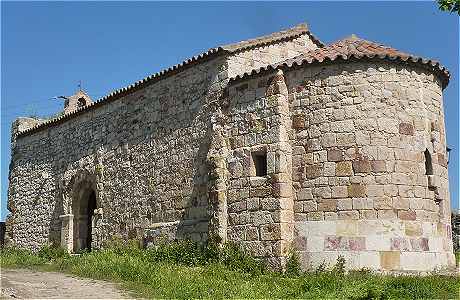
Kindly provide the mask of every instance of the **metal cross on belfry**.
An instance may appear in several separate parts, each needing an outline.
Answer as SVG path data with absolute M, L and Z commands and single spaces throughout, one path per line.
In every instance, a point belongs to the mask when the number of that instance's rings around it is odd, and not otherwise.
M 80 79 L 78 85 L 79 91 L 83 90 L 82 89 L 82 84 Z

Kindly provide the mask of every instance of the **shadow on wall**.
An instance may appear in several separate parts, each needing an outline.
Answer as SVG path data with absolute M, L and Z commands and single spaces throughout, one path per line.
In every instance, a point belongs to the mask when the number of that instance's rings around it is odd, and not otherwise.
M 5 222 L 0 222 L 0 245 L 1 249 L 3 249 L 5 241 L 5 235 L 6 229 Z
M 206 136 L 199 145 L 199 148 L 196 155 L 193 159 L 193 184 L 191 194 L 186 197 L 177 197 L 171 201 L 171 205 L 176 206 L 175 209 L 179 207 L 184 207 L 182 211 L 178 210 L 176 216 L 176 220 L 171 222 L 160 222 L 155 224 L 149 228 L 144 229 L 143 246 L 150 247 L 166 241 L 170 241 L 187 239 L 199 242 L 206 242 L 208 238 L 209 215 L 208 192 L 208 175 L 207 156 L 210 145 L 210 140 Z

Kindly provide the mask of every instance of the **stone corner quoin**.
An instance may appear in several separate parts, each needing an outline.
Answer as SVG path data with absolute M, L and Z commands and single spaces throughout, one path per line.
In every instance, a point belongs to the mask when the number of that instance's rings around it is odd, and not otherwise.
M 284 268 L 291 249 L 297 252 L 305 269 L 314 268 L 323 263 L 334 264 L 339 255 L 343 256 L 349 269 L 367 268 L 379 271 L 400 271 L 423 272 L 455 266 L 450 221 L 446 139 L 442 92 L 448 82 L 448 72 L 438 64 L 415 59 L 392 49 L 353 37 L 329 46 L 323 45 L 305 27 L 299 26 L 260 38 L 217 48 L 94 102 L 83 90 L 67 98 L 64 113 L 51 121 L 20 117 L 14 122 L 12 132 L 12 155 L 9 175 L 7 233 L 8 241 L 17 247 L 35 250 L 48 243 L 61 245 L 70 252 L 100 248 L 113 237 L 140 240 L 146 248 L 165 240 L 190 239 L 201 243 L 215 237 L 222 242 L 231 241 L 240 244 L 252 255 L 266 261 L 275 269 Z M 345 56 L 334 55 L 334 49 L 342 46 L 355 52 Z

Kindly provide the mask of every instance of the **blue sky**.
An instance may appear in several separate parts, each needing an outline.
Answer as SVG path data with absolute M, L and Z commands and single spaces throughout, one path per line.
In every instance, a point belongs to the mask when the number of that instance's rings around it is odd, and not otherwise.
M 77 88 L 78 80 L 82 81 L 84 89 L 96 100 L 112 90 L 128 85 L 137 80 L 215 46 L 259 36 L 286 28 L 307 21 L 312 32 L 326 44 L 354 33 L 360 37 L 385 44 L 409 53 L 440 60 L 451 71 L 452 79 L 444 94 L 448 140 L 449 147 L 453 148 L 449 165 L 452 205 L 458 208 L 459 162 L 459 117 L 458 16 L 438 11 L 434 2 L 297 2 L 290 3 L 262 2 L 205 3 L 199 2 L 180 3 L 126 2 L 40 2 L 2 2 L 1 25 L 1 220 L 5 218 L 10 150 L 10 124 L 16 117 L 34 114 L 47 116 L 62 109 L 62 103 L 51 98 L 60 95 L 71 95 Z

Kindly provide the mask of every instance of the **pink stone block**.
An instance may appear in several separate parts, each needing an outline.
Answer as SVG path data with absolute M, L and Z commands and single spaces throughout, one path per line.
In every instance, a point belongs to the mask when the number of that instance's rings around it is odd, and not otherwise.
M 428 240 L 428 238 L 419 238 L 417 239 L 411 239 L 410 244 L 411 242 L 412 250 L 415 251 L 429 251 Z
M 324 241 L 324 250 L 341 250 L 358 251 L 362 251 L 366 249 L 365 244 L 365 237 L 354 237 L 334 236 L 327 236 Z
M 410 251 L 409 244 L 407 240 L 407 239 L 400 237 L 393 237 L 395 238 L 391 238 L 391 248 L 392 252 L 393 250 Z
M 365 244 L 365 237 L 350 237 L 348 241 L 349 250 L 354 251 L 362 251 L 366 249 Z
M 327 236 L 324 241 L 324 250 L 347 250 L 348 248 L 348 242 L 346 238 L 338 236 Z
M 446 225 L 447 231 L 447 237 L 450 239 L 452 239 L 452 230 L 451 225 Z

